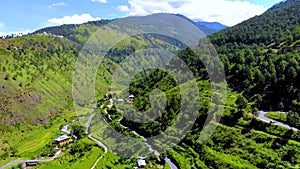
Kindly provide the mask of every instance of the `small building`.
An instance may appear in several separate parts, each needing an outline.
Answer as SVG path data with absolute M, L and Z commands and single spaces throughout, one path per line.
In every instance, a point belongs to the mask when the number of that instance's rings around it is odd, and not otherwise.
M 69 136 L 63 135 L 61 136 L 60 136 L 56 139 L 55 139 L 54 143 L 57 144 L 61 145 L 67 143 L 71 141 L 71 138 Z
M 134 95 L 130 95 L 128 98 L 128 102 L 131 103 L 133 103 L 135 95 L 134 97 Z
M 24 168 L 31 168 L 37 166 L 38 162 L 37 160 L 27 160 L 29 161 L 25 161 L 22 166 Z
M 125 102 L 124 99 L 119 99 L 117 100 L 118 104 L 123 104 Z
M 139 159 L 137 162 L 138 169 L 139 168 L 144 168 L 146 165 L 146 161 L 143 159 Z

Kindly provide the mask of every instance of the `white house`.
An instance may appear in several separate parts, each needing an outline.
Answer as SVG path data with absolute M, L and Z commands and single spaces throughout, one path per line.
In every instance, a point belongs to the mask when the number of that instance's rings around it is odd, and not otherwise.
M 140 168 L 144 168 L 146 165 L 146 161 L 142 159 L 139 159 L 137 162 L 138 167 Z

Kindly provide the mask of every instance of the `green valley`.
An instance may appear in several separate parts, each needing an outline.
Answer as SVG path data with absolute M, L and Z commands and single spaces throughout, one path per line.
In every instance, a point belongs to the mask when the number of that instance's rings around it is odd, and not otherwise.
M 261 168 L 296 169 L 300 168 L 300 25 L 300 0 L 287 0 L 273 6 L 261 15 L 253 17 L 238 24 L 218 31 L 205 27 L 206 31 L 213 34 L 200 38 L 197 44 L 203 48 L 187 46 L 181 41 L 165 35 L 152 33 L 131 36 L 116 44 L 103 56 L 96 55 L 92 58 L 102 58 L 95 74 L 95 84 L 88 76 L 73 80 L 77 72 L 76 67 L 77 61 L 83 58 L 84 64 L 78 65 L 92 69 L 97 60 L 88 60 L 88 56 L 82 56 L 82 50 L 92 53 L 98 50 L 97 45 L 105 47 L 113 41 L 106 26 L 119 19 L 92 21 L 82 24 L 69 24 L 44 28 L 20 37 L 6 37 L 0 40 L 0 169 L 9 168 L 13 169 L 32 164 L 32 169 L 76 169 L 143 168 L 173 169 L 178 168 L 186 169 L 207 168 Z M 156 51 L 147 50 L 154 48 L 174 54 L 176 59 L 169 61 L 164 70 L 155 67 L 144 70 L 131 77 L 131 73 L 143 67 L 151 67 L 152 62 L 158 63 L 169 59 L 164 55 L 158 57 Z M 88 90 L 79 91 L 80 95 L 74 94 L 78 86 L 91 86 L 95 88 L 95 100 L 90 100 Z M 178 17 L 200 29 L 204 27 L 182 15 L 162 14 L 167 16 Z M 104 39 L 103 44 L 97 44 L 96 38 Z M 130 27 L 119 29 L 129 32 L 133 31 Z M 206 65 L 215 68 L 210 73 Z M 58 141 L 59 136 L 65 136 L 64 140 Z M 86 44 L 92 44 L 92 48 L 85 48 Z M 224 70 L 225 80 L 220 74 Z M 217 63 L 219 56 L 222 63 Z

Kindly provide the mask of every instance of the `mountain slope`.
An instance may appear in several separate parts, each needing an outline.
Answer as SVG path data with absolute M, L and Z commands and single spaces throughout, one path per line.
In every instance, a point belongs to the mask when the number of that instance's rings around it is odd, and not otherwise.
M 224 29 L 228 28 L 228 26 L 223 25 L 217 22 L 209 22 L 199 21 L 194 23 L 201 29 L 199 30 L 203 30 L 201 31 L 205 32 L 206 35 L 210 35 Z
M 253 44 L 257 44 L 261 43 L 265 45 L 268 45 L 274 42 L 277 46 L 281 42 L 290 40 L 292 35 L 294 39 L 295 38 L 299 38 L 299 30 L 295 27 L 300 24 L 300 0 L 288 0 L 278 4 L 274 6 L 268 10 L 263 14 L 259 16 L 256 16 L 233 27 L 224 30 L 215 34 L 210 37 L 213 43 L 219 45 L 219 46 L 225 43 L 241 43 L 250 45 Z
M 82 24 L 70 24 L 64 25 L 45 28 L 33 32 L 33 34 L 41 34 L 45 33 L 55 35 L 60 35 L 80 44 L 83 44 L 87 39 L 89 37 L 94 33 L 98 30 L 97 29 L 107 24 L 114 20 L 100 20 L 98 21 L 93 21 Z M 182 15 L 178 14 L 175 15 L 183 18 L 189 21 L 199 28 L 204 34 L 209 35 L 219 31 L 226 28 L 228 27 L 226 26 L 216 22 L 195 22 L 188 18 Z
M 112 21 L 110 20 L 101 20 L 99 21 L 94 21 L 88 22 L 84 24 L 69 24 L 58 26 L 49 27 L 38 30 L 32 33 L 33 34 L 49 34 L 62 36 L 80 44 L 82 44 L 86 42 L 86 40 L 102 26 L 107 24 L 108 23 Z
M 299 95 L 300 91 L 300 83 L 298 79 L 300 78 L 300 25 L 300 0 L 286 0 L 274 6 L 261 15 L 250 19 L 230 28 L 221 31 L 210 36 L 209 37 L 216 48 L 224 63 L 228 82 L 232 88 L 243 93 L 249 99 L 256 102 L 257 107 L 264 110 L 289 111 L 287 123 L 293 126 L 300 127 L 300 99 Z
M 182 18 L 185 19 L 190 22 L 196 26 L 206 35 L 210 35 L 226 28 L 228 28 L 228 26 L 223 25 L 217 22 L 209 22 L 199 21 L 195 22 L 190 19 L 187 17 L 183 15 L 179 14 L 174 14 L 174 15 Z

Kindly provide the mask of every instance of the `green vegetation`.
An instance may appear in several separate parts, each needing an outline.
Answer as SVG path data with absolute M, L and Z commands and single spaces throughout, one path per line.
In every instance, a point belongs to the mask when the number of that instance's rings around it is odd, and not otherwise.
M 278 112 L 269 112 L 265 114 L 266 117 L 276 120 L 280 122 L 286 123 L 287 121 L 287 114 Z
M 0 110 L 1 115 L 0 124 L 0 142 L 4 144 L 0 150 L 1 157 L 0 164 L 4 164 L 8 159 L 25 158 L 33 158 L 39 155 L 44 147 L 58 135 L 59 127 L 66 124 L 74 116 L 78 114 L 66 112 L 74 112 L 73 108 L 72 93 L 72 76 L 79 45 L 67 39 L 48 35 L 31 35 L 9 39 L 5 39 L 0 41 L 0 84 L 0 101 L 1 105 Z M 97 87 L 96 92 L 99 94 L 104 94 L 110 80 L 109 75 L 114 66 L 110 61 L 103 61 L 103 66 L 99 68 L 99 76 L 96 81 Z
M 184 141 L 173 149 L 167 152 L 178 165 L 185 168 L 258 168 L 298 168 L 299 166 L 300 154 L 296 151 L 299 151 L 299 143 L 295 144 L 295 143 L 278 137 L 254 130 L 246 132 L 239 128 L 235 128 L 222 125 L 219 125 L 213 135 L 206 143 L 202 144 L 196 142 L 194 143 Z
M 43 169 L 65 169 L 69 168 L 72 169 L 91 168 L 94 164 L 97 159 L 103 154 L 103 150 L 100 148 L 94 145 L 95 143 L 87 138 L 82 139 L 70 146 L 70 150 L 69 148 L 62 157 L 55 160 L 51 162 L 43 164 L 39 164 L 41 165 L 36 168 Z
M 101 158 L 95 168 L 132 168 L 136 166 L 137 156 L 148 155 L 147 148 L 141 139 L 125 147 L 126 140 L 111 134 L 114 130 L 128 137 L 139 138 L 133 131 L 147 138 L 161 133 L 165 138 L 150 143 L 156 150 L 168 145 L 167 140 L 171 138 L 180 141 L 177 145 L 160 156 L 160 160 L 167 156 L 180 168 L 300 168 L 300 133 L 286 128 L 262 122 L 251 116 L 250 111 L 254 114 L 260 109 L 276 111 L 289 111 L 288 115 L 271 112 L 265 116 L 300 128 L 300 84 L 299 80 L 300 72 L 299 62 L 300 58 L 300 34 L 299 19 L 300 0 L 288 0 L 269 9 L 265 14 L 253 18 L 238 25 L 209 36 L 222 61 L 222 65 L 214 65 L 215 58 L 206 54 L 213 47 L 200 40 L 200 44 L 207 46 L 199 51 L 187 48 L 173 39 L 156 35 L 142 35 L 126 39 L 110 50 L 98 70 L 96 80 L 97 113 L 92 122 L 91 133 L 112 150 L 124 151 L 133 147 L 140 147 L 138 152 L 127 152 L 137 155 L 131 159 L 122 157 L 110 152 L 103 154 L 103 150 L 86 137 L 84 128 L 77 123 L 71 125 L 72 133 L 79 139 L 70 144 L 65 145 L 64 155 L 50 163 L 39 164 L 38 168 L 50 169 L 55 168 L 90 168 L 100 156 Z M 102 21 L 79 25 L 67 25 L 42 29 L 36 33 L 48 32 L 54 35 L 37 34 L 15 38 L 0 40 L 0 115 L 0 165 L 18 158 L 34 158 L 40 155 L 53 154 L 52 140 L 59 135 L 59 128 L 78 116 L 73 111 L 72 94 L 72 80 L 73 70 L 80 48 L 89 37 L 109 21 Z M 117 91 L 108 98 L 127 98 L 128 93 L 135 94 L 134 103 L 108 107 L 108 103 L 102 97 L 111 86 L 111 75 L 115 72 L 117 65 L 143 47 L 153 47 L 167 50 L 177 54 L 190 68 L 196 78 L 198 91 L 185 92 L 196 88 L 189 80 L 178 86 L 177 81 L 188 79 L 189 75 L 184 74 L 176 79 L 163 70 L 146 70 L 135 75 L 128 89 L 124 89 L 123 82 L 128 79 L 118 78 Z M 215 118 L 222 118 L 216 130 L 206 142 L 202 143 L 200 136 L 210 109 L 216 110 Z M 204 65 L 208 63 L 219 68 L 224 68 L 229 87 L 208 78 L 208 74 Z M 154 158 L 147 158 L 148 168 L 168 168 L 167 164 Z M 226 104 L 223 113 L 218 114 L 223 102 L 217 98 L 227 90 Z M 175 123 L 177 118 L 187 122 L 180 125 L 177 130 L 171 128 L 170 133 L 163 133 Z M 130 66 L 134 61 L 125 64 L 121 74 L 125 74 L 136 69 Z M 145 56 L 140 65 L 147 65 L 154 56 Z M 220 90 L 216 92 L 211 90 L 211 84 L 216 84 Z M 135 122 L 131 119 L 152 120 L 148 123 Z M 179 66 L 172 62 L 166 67 L 170 68 Z M 85 79 L 82 83 L 89 84 L 91 79 Z M 181 140 L 176 136 L 188 134 Z M 90 108 L 83 101 L 80 106 Z M 113 128 L 108 128 L 104 123 L 108 123 Z M 103 104 L 107 112 L 100 108 Z M 134 107 L 137 111 L 132 111 L 129 107 Z M 179 134 L 167 137 L 171 133 Z M 65 38 L 56 37 L 62 34 Z M 190 123 L 192 128 L 187 131 Z M 154 103 L 157 109 L 152 109 Z M 85 117 L 81 122 L 87 122 Z M 192 108 L 197 105 L 196 111 Z M 161 104 L 165 100 L 166 105 Z M 123 128 L 120 124 L 129 128 Z
M 259 109 L 277 111 L 284 111 L 289 112 L 287 119 L 287 123 L 294 126 L 299 126 L 300 101 L 298 95 L 300 91 L 299 74 L 300 67 L 298 63 L 300 59 L 299 50 L 299 12 L 300 0 L 288 0 L 276 5 L 264 13 L 263 15 L 254 17 L 246 21 L 231 28 L 226 29 L 208 37 L 215 46 L 223 62 L 227 77 L 227 81 L 232 89 L 239 92 L 243 92 L 243 95 L 249 100 L 254 102 Z

